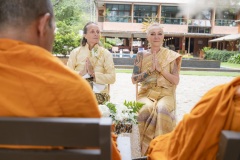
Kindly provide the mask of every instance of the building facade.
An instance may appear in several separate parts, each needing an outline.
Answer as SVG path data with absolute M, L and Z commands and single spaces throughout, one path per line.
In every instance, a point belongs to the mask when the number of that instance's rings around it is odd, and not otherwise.
M 148 21 L 155 21 L 161 23 L 164 30 L 165 39 L 164 40 L 164 46 L 182 53 L 190 53 L 194 56 L 199 56 L 202 48 L 209 46 L 215 48 L 232 50 L 235 45 L 227 44 L 221 44 L 209 43 L 209 40 L 231 34 L 235 34 L 239 32 L 238 24 L 236 20 L 240 19 L 239 6 L 228 6 L 221 4 L 223 0 L 219 0 L 218 4 L 210 7 L 206 7 L 208 4 L 204 7 L 194 6 L 200 10 L 194 10 L 193 5 L 199 5 L 197 4 L 190 4 L 185 0 L 150 0 L 152 1 L 144 0 L 96 0 L 95 3 L 96 4 L 97 20 L 102 32 L 102 36 L 106 37 L 117 37 L 123 39 L 123 45 L 118 47 L 125 50 L 137 52 L 141 48 L 147 49 L 148 45 L 146 39 L 146 34 L 143 27 L 143 22 Z M 136 46 L 136 41 L 141 43 Z

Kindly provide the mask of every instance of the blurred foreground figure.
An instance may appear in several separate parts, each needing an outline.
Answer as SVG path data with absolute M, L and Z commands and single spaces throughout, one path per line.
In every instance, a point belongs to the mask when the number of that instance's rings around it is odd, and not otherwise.
M 51 54 L 54 38 L 55 23 L 52 5 L 50 0 L 0 0 L 0 89 L 0 116 L 17 117 L 94 117 L 98 118 L 101 116 L 98 107 L 97 102 L 88 83 L 78 75 L 73 72 L 69 69 L 57 58 Z M 119 160 L 120 156 L 117 150 L 116 146 L 113 141 L 113 159 Z
M 208 91 L 196 105 L 189 114 L 186 114 L 183 119 L 174 130 L 170 133 L 157 137 L 151 141 L 149 150 L 148 151 L 148 160 L 212 160 L 216 159 L 221 131 L 224 130 L 240 131 L 240 77 L 236 77 L 232 82 L 214 87 L 214 88 Z

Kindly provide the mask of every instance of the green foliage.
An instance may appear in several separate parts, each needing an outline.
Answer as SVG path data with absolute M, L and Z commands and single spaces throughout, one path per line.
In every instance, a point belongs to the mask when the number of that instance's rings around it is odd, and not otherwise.
M 234 51 L 220 50 L 214 49 L 210 49 L 206 51 L 205 54 L 204 59 L 211 60 L 218 60 L 222 62 L 227 62 L 230 57 L 239 52 Z
M 142 107 L 145 103 L 138 102 L 134 101 L 126 101 L 125 99 L 124 104 L 126 106 L 128 106 L 126 107 L 133 110 L 133 113 L 138 113 L 138 112 Z
M 212 48 L 208 47 L 203 47 L 202 51 L 205 53 Z
M 106 41 L 107 43 L 113 46 L 116 46 L 116 40 L 114 39 L 107 38 Z
M 54 47 L 53 46 L 53 51 L 55 54 L 59 54 L 66 55 L 72 50 L 80 45 L 80 36 L 75 34 L 75 33 L 72 32 L 68 33 L 62 34 L 59 32 L 57 32 L 55 36 Z
M 109 108 L 111 112 L 116 113 L 116 105 L 110 102 L 104 104 Z
M 228 62 L 236 64 L 240 64 L 240 53 L 238 54 L 236 54 L 230 57 L 228 61 Z
M 112 47 L 112 45 L 108 43 L 105 42 L 104 44 L 104 48 L 109 49 L 113 48 Z
M 83 29 L 83 27 L 90 19 L 90 5 L 89 0 L 80 1 L 78 0 L 51 0 L 54 7 L 54 11 L 55 15 L 57 31 L 55 37 L 55 41 L 53 49 L 53 53 L 57 54 L 61 54 L 65 55 L 69 53 L 72 49 L 80 45 L 80 40 L 81 38 L 79 34 L 79 30 Z
M 55 17 L 57 22 L 60 21 L 65 22 L 67 25 L 72 26 L 78 26 L 76 29 L 77 31 L 82 28 L 83 28 L 84 24 L 88 22 L 90 18 L 90 14 L 89 11 L 90 5 L 89 1 L 69 0 L 52 0 L 52 2 L 54 6 Z

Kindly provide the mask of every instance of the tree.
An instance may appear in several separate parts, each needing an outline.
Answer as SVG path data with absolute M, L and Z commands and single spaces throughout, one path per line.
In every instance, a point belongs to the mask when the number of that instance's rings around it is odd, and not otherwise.
M 89 0 L 51 0 L 54 7 L 55 16 L 56 22 L 56 30 L 55 41 L 53 49 L 53 52 L 57 54 L 61 54 L 65 55 L 69 53 L 72 49 L 80 45 L 80 38 L 79 32 L 88 21 L 90 21 L 91 14 L 90 11 L 90 5 Z

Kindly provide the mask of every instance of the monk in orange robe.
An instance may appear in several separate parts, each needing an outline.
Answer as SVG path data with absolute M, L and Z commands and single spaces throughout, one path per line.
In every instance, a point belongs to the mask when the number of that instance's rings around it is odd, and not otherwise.
M 212 160 L 216 159 L 221 131 L 226 130 L 240 131 L 240 77 L 237 77 L 230 83 L 214 87 L 214 88 L 207 92 L 192 110 L 190 114 L 186 114 L 183 119 L 173 131 L 165 135 L 159 136 L 152 140 L 149 147 L 148 152 L 148 160 Z
M 38 1 L 32 0 L 13 1 L 5 0 L 0 0 L 0 17 L 1 21 L 0 26 L 0 97 L 0 116 L 17 117 L 85 117 L 97 118 L 101 117 L 97 102 L 90 86 L 87 82 L 78 75 L 69 69 L 57 58 L 51 54 L 54 37 L 55 24 L 54 19 L 52 6 L 50 0 L 42 0 Z M 120 155 L 115 143 L 116 137 L 113 135 L 112 152 L 112 160 L 121 160 Z

